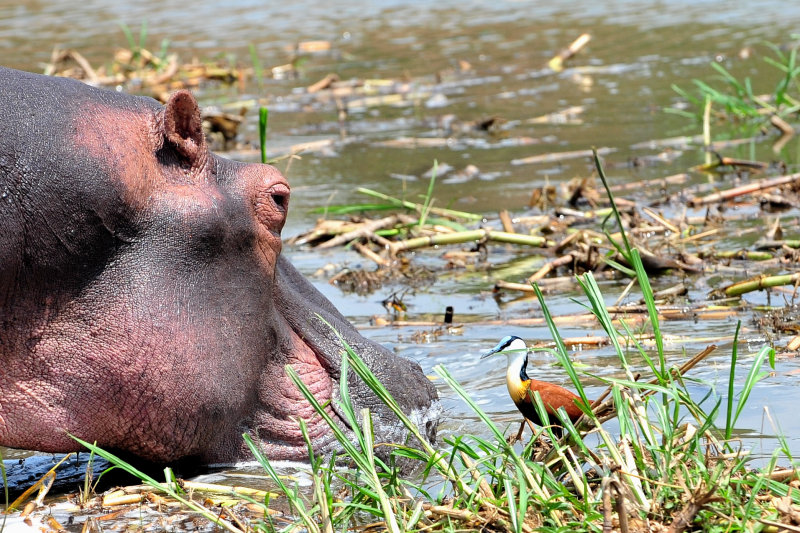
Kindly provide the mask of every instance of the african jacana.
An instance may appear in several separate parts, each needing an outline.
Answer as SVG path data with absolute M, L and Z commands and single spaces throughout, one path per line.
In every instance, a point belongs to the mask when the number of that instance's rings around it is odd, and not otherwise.
M 562 432 L 556 412 L 558 408 L 563 407 L 571 421 L 575 422 L 583 413 L 575 403 L 581 401 L 579 396 L 560 386 L 546 382 L 532 379 L 527 375 L 528 355 L 528 349 L 526 343 L 518 336 L 506 336 L 491 350 L 482 356 L 482 359 L 498 353 L 506 354 L 508 362 L 506 380 L 508 391 L 514 403 L 525 418 L 538 425 L 557 425 L 552 429 L 555 435 L 560 436 Z M 530 391 L 538 391 L 546 411 L 550 416 L 548 420 L 542 421 L 532 401 Z M 521 427 L 518 437 L 523 433 Z

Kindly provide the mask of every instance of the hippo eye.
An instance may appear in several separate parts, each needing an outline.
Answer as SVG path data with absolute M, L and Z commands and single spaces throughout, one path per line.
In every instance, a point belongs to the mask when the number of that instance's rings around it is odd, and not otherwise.
M 280 231 L 285 221 L 288 209 L 290 193 L 288 186 L 282 184 L 278 184 L 266 189 L 262 189 L 258 191 L 253 199 L 253 205 L 257 216 L 261 223 L 265 225 L 273 231 Z

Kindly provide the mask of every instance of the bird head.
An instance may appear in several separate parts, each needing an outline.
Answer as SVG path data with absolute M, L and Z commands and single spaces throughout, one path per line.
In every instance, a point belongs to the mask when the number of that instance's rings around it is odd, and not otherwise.
M 500 353 L 506 355 L 509 366 L 514 366 L 521 369 L 526 362 L 528 349 L 526 343 L 520 337 L 514 336 L 506 336 L 492 349 L 488 352 L 482 355 L 481 359 L 486 358 L 492 355 Z

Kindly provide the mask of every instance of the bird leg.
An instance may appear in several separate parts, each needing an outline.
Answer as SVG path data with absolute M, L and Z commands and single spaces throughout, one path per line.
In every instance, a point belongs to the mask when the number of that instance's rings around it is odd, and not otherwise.
M 522 437 L 527 419 L 523 418 L 519 430 L 516 435 L 507 437 L 507 442 L 510 446 L 522 440 Z

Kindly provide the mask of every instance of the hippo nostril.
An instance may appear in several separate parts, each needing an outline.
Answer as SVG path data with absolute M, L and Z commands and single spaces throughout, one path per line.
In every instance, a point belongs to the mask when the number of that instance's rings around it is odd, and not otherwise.
M 285 213 L 288 209 L 290 194 L 290 189 L 286 184 L 278 183 L 269 188 L 266 192 L 269 196 L 275 208 Z
M 273 202 L 280 208 L 283 209 L 287 209 L 288 199 L 288 195 L 283 193 L 276 193 L 274 192 L 271 194 Z

